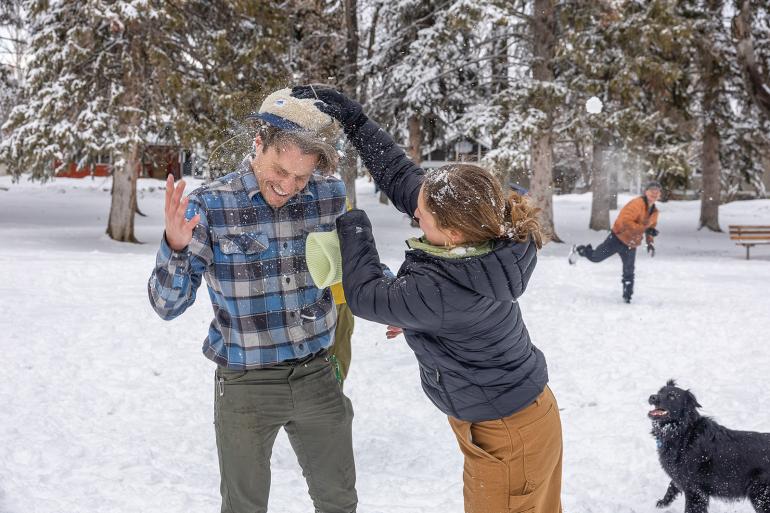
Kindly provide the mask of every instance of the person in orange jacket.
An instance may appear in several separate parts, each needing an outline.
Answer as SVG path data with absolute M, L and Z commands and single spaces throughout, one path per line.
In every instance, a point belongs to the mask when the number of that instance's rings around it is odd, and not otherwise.
M 622 208 L 609 235 L 595 250 L 590 244 L 573 246 L 569 256 L 569 263 L 573 265 L 577 262 L 577 256 L 582 256 L 593 262 L 600 262 L 615 254 L 620 256 L 623 266 L 622 276 L 623 292 L 623 298 L 626 303 L 630 303 L 633 294 L 636 248 L 641 245 L 643 238 L 646 242 L 648 255 L 655 257 L 654 237 L 658 234 L 656 227 L 659 212 L 655 205 L 661 194 L 661 186 L 659 182 L 653 181 L 647 184 L 643 195 L 632 200 Z

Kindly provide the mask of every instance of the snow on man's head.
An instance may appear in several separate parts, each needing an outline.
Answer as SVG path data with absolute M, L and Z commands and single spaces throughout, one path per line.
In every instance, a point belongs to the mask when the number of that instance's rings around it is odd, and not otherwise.
M 598 97 L 594 96 L 587 100 L 585 105 L 587 113 L 593 114 L 597 114 L 601 112 L 603 108 L 603 103 Z
M 302 99 L 291 96 L 291 88 L 285 88 L 272 93 L 265 98 L 258 112 L 250 114 L 247 118 L 261 120 L 283 130 L 292 131 L 315 132 L 328 139 L 338 139 L 340 134 L 340 128 L 337 122 L 330 116 L 320 111 L 314 104 L 320 100 L 310 99 Z

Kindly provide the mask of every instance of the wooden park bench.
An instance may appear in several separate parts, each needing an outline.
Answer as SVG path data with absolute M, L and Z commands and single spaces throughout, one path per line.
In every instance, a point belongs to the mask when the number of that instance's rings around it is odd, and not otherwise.
M 770 225 L 729 225 L 730 239 L 734 241 L 736 245 L 742 245 L 746 247 L 746 260 L 750 259 L 749 249 L 755 245 L 770 244 Z

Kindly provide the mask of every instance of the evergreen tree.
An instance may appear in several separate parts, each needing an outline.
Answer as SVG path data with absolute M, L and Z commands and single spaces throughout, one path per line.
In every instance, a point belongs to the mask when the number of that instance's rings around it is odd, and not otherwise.
M 767 4 L 754 3 L 749 0 L 735 0 L 736 13 L 733 22 L 733 29 L 736 45 L 738 59 L 747 91 L 750 97 L 766 118 L 770 118 L 770 78 L 768 72 L 770 68 L 770 8 Z
M 767 135 L 770 131 L 770 40 L 770 6 L 746 0 L 735 0 L 736 11 L 733 21 L 733 32 L 737 61 L 741 74 L 742 82 L 735 77 L 733 84 L 734 90 L 744 92 L 739 96 L 742 100 L 736 107 L 738 118 L 745 122 L 737 124 L 735 133 L 727 135 L 730 141 L 729 148 L 734 148 L 729 157 L 727 165 L 739 169 L 743 179 L 750 184 L 760 196 L 765 196 L 766 192 L 765 184 L 770 183 L 766 175 L 770 171 L 761 163 L 770 161 L 770 141 Z M 728 182 L 728 199 L 735 186 Z
M 26 35 L 24 31 L 25 21 L 24 11 L 22 8 L 23 0 L 4 0 L 0 5 L 0 59 L 3 63 L 4 74 L 7 82 L 19 86 L 23 78 L 23 62 L 26 51 Z
M 8 66 L 0 64 L 0 127 L 6 121 L 11 110 L 18 100 L 19 94 L 19 86 L 15 79 L 14 73 L 13 69 Z
M 590 228 L 602 230 L 609 229 L 609 209 L 617 207 L 617 168 L 644 161 L 648 178 L 658 178 L 668 183 L 686 180 L 689 173 L 688 161 L 693 124 L 688 122 L 690 104 L 682 101 L 679 92 L 689 88 L 689 76 L 681 71 L 688 68 L 691 59 L 687 49 L 691 42 L 692 28 L 688 22 L 676 16 L 671 2 L 607 2 L 577 3 L 564 6 L 560 12 L 565 34 L 560 40 L 557 65 L 568 93 L 561 113 L 559 129 L 571 135 L 569 139 L 584 147 L 591 147 L 592 190 L 593 194 Z M 586 113 L 586 100 L 593 95 L 600 99 L 601 113 Z
M 358 76 L 359 44 L 358 21 L 358 5 L 356 0 L 294 0 L 290 5 L 292 27 L 290 49 L 290 63 L 294 83 L 321 83 L 333 85 L 355 99 L 359 97 Z M 346 186 L 348 204 L 355 209 L 356 203 L 356 195 L 355 182 L 357 175 L 356 153 L 352 145 L 346 144 L 340 160 L 339 172 Z
M 97 0 L 85 4 L 64 0 L 32 0 L 26 5 L 29 16 L 30 55 L 23 101 L 14 109 L 3 129 L 9 134 L 0 147 L 0 154 L 16 175 L 29 171 L 34 178 L 46 179 L 71 161 L 86 166 L 97 154 L 114 154 L 112 201 L 107 232 L 116 241 L 134 241 L 133 219 L 136 208 L 136 182 L 144 145 L 167 124 L 172 122 L 183 144 L 201 143 L 207 153 L 213 150 L 220 132 L 257 107 L 267 92 L 264 87 L 286 77 L 286 60 L 274 25 L 278 10 L 267 3 L 257 6 L 252 2 L 167 2 L 156 4 L 140 0 Z
M 423 144 L 429 147 L 440 145 L 465 134 L 458 121 L 469 105 L 480 103 L 479 76 L 479 64 L 484 58 L 478 44 L 480 33 L 476 29 L 484 12 L 479 2 L 464 0 L 437 1 L 429 0 L 403 0 L 390 4 L 383 4 L 378 13 L 378 38 L 371 58 L 363 63 L 362 67 L 367 83 L 369 109 L 377 119 L 392 127 L 391 131 L 408 133 L 410 156 L 418 162 L 423 154 Z
M 720 126 L 720 121 L 728 121 L 729 107 L 726 103 L 724 87 L 726 78 L 730 71 L 728 57 L 730 48 L 726 43 L 721 25 L 723 4 L 722 0 L 706 0 L 703 20 L 699 19 L 697 24 L 699 32 L 698 42 L 700 73 L 702 87 L 701 100 L 701 110 L 703 117 L 701 152 L 701 165 L 703 180 L 699 228 L 706 227 L 711 230 L 719 232 L 718 211 L 721 198 L 721 178 L 722 172 L 720 155 L 723 151 L 722 144 L 722 131 L 728 127 Z
M 291 34 L 294 20 L 287 15 L 286 4 L 273 0 L 255 2 L 248 0 L 190 0 L 185 2 L 169 1 L 162 4 L 167 39 L 159 41 L 156 47 L 163 53 L 168 95 L 174 112 L 173 123 L 182 144 L 200 149 L 200 156 L 208 160 L 210 176 L 216 176 L 232 172 L 253 145 L 254 131 L 250 124 L 244 124 L 244 117 L 258 108 L 264 98 L 273 91 L 286 86 L 291 82 L 293 57 L 291 53 Z

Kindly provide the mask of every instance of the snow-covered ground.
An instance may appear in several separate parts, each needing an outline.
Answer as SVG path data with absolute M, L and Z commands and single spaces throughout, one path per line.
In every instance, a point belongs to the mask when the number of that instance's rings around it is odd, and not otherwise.
M 11 183 L 9 177 L 0 177 L 0 476 L 0 513 L 148 512 L 179 513 L 219 511 L 219 481 L 213 426 L 213 365 L 199 351 L 212 313 L 206 293 L 181 317 L 169 323 L 159 319 L 148 305 L 146 285 L 162 230 L 163 182 L 142 179 L 138 204 L 147 217 L 136 217 L 139 245 L 114 243 L 104 235 L 110 199 L 110 181 L 58 179 L 48 184 Z M 662 203 L 656 257 L 638 254 L 636 294 L 632 305 L 622 304 L 619 258 L 597 265 L 581 260 L 575 268 L 566 264 L 566 245 L 550 244 L 543 252 L 521 305 L 530 334 L 548 358 L 552 386 L 562 410 L 565 448 L 563 501 L 565 513 L 650 512 L 666 490 L 667 479 L 659 466 L 649 429 L 647 397 L 672 376 L 695 392 L 707 413 L 731 428 L 770 431 L 770 247 L 754 248 L 751 262 L 724 234 L 697 231 L 698 202 Z M 357 321 L 352 369 L 345 388 L 355 407 L 354 435 L 361 513 L 458 513 L 462 512 L 461 458 L 446 420 L 421 393 L 416 363 L 402 339 L 386 341 L 383 326 Z M 302 513 L 312 510 L 301 474 L 285 435 L 280 436 L 274 449 L 271 512 Z M 397 269 L 403 255 L 405 237 L 415 233 L 404 216 L 376 201 L 372 184 L 359 181 L 359 205 L 370 212 L 383 261 Z M 569 242 L 600 242 L 606 235 L 587 230 L 591 195 L 557 196 L 554 207 L 558 234 Z M 770 199 L 728 204 L 720 208 L 720 224 L 770 224 Z M 750 513 L 749 503 L 716 503 L 710 511 Z M 665 511 L 683 511 L 681 498 Z

